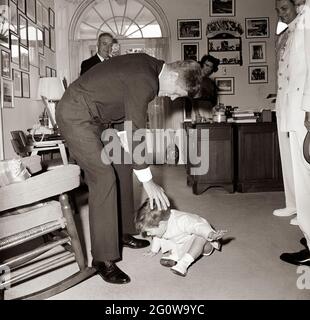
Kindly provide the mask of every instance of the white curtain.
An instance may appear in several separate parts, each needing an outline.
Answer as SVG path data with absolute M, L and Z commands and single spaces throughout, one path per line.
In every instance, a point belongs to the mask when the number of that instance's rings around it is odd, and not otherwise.
M 167 38 L 145 38 L 145 52 L 159 59 L 166 61 L 169 59 L 169 39 Z

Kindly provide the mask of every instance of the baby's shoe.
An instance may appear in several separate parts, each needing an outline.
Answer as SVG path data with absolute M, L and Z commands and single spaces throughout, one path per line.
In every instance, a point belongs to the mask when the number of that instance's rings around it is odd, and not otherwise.
M 209 256 L 214 252 L 214 248 L 211 242 L 206 242 L 206 243 L 203 250 L 203 256 Z
M 175 274 L 180 276 L 185 277 L 187 273 L 187 269 L 186 265 L 183 264 L 179 261 L 175 266 L 171 267 L 171 271 Z
M 221 244 L 220 240 L 217 240 L 210 242 L 213 247 L 214 248 L 219 251 L 221 251 L 222 246 L 222 242 Z
M 170 267 L 170 268 L 176 265 L 178 260 L 178 257 L 175 255 L 171 253 L 170 255 L 164 256 L 160 259 L 160 263 L 161 265 L 166 267 Z

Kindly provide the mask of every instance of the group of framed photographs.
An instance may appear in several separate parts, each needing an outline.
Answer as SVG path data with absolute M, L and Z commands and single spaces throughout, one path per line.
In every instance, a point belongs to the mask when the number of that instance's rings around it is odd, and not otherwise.
M 246 18 L 246 38 L 250 39 L 257 38 L 269 38 L 269 18 Z M 266 41 L 258 41 L 254 42 L 250 41 L 249 44 L 249 64 L 263 64 L 267 62 L 266 49 Z M 268 83 L 268 65 L 250 65 L 248 68 L 248 80 L 250 84 Z
M 3 107 L 14 107 L 13 102 L 13 97 L 22 98 L 30 98 L 30 65 L 38 68 L 40 77 L 51 76 L 56 76 L 56 70 L 46 66 L 44 54 L 45 46 L 55 52 L 55 14 L 53 10 L 44 6 L 39 0 L 0 0 L 1 13 L 0 17 L 2 22 L 0 30 L 1 90 Z M 11 92 L 12 96 L 10 100 L 8 97 Z

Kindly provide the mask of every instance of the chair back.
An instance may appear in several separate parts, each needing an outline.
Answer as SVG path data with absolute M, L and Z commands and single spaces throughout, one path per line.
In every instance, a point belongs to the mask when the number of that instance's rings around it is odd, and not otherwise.
M 13 139 L 11 141 L 13 148 L 16 154 L 22 157 L 25 157 L 30 155 L 31 151 L 31 147 L 28 145 L 27 140 L 26 134 L 22 131 L 20 130 L 16 130 L 18 131 L 11 131 L 11 135 Z

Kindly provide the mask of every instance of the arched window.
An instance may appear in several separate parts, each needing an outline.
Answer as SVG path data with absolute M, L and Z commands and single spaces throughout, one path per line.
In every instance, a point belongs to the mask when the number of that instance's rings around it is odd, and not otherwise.
M 159 38 L 163 37 L 161 27 L 151 9 L 142 2 L 138 0 L 101 0 L 95 2 L 87 8 L 80 20 L 79 30 L 77 30 L 77 39 L 84 40 L 97 39 L 99 34 L 102 32 L 108 32 L 118 39 L 147 38 Z
M 136 52 L 145 52 L 160 59 L 169 60 L 170 51 L 169 48 L 170 30 L 168 21 L 163 11 L 156 1 L 152 0 L 84 0 L 79 3 L 74 13 L 71 21 L 69 31 L 70 49 L 70 65 L 71 81 L 75 80 L 79 75 L 81 62 L 89 57 L 96 52 L 98 35 L 103 32 L 109 32 L 120 42 L 121 54 Z

